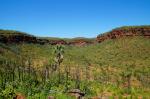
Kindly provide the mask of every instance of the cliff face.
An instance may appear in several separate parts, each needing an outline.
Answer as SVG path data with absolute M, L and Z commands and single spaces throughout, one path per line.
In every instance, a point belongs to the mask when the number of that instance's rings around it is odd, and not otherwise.
M 96 41 L 99 43 L 105 40 L 110 39 L 114 39 L 119 38 L 125 36 L 142 36 L 150 38 L 150 26 L 136 26 L 134 27 L 124 27 L 118 28 L 104 34 L 102 34 L 98 36 L 97 35 Z

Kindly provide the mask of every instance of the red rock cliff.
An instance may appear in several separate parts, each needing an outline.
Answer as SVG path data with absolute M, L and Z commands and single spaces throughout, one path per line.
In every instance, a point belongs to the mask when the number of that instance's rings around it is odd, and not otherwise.
M 132 27 L 128 26 L 127 27 L 123 27 L 115 29 L 109 32 L 102 34 L 101 33 L 98 37 L 97 35 L 96 41 L 100 43 L 101 42 L 108 39 L 114 39 L 119 38 L 125 36 L 142 36 L 150 38 L 150 26 L 130 26 Z

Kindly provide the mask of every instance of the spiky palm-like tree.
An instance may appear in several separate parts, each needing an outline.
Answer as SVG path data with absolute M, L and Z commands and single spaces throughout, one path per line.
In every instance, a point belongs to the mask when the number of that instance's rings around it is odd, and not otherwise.
M 58 65 L 59 67 L 63 60 L 64 47 L 61 45 L 57 45 L 55 48 L 55 52 L 54 52 L 56 56 L 55 57 L 55 62 L 57 65 L 56 69 L 57 69 Z
M 57 45 L 55 48 L 54 54 L 55 52 L 55 59 L 54 57 L 55 63 L 54 67 L 55 65 L 54 70 L 58 70 L 58 83 L 60 83 L 60 78 L 61 80 L 60 73 L 60 64 L 63 62 L 64 56 L 63 57 L 64 51 L 64 47 L 61 45 Z

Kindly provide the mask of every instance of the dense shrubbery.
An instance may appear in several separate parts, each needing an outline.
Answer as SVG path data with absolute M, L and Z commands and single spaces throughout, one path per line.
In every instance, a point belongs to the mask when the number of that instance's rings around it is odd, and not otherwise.
M 31 97 L 36 99 L 39 97 L 55 96 L 59 99 L 66 99 L 66 97 L 73 99 L 70 97 L 66 94 L 68 90 L 72 89 L 77 88 L 83 91 L 86 95 L 86 97 L 97 96 L 97 95 L 101 96 L 106 94 L 109 95 L 122 95 L 127 94 L 137 96 L 143 95 L 148 97 L 150 89 L 150 61 L 149 63 L 150 57 L 150 40 L 145 38 L 123 38 L 118 40 L 109 40 L 104 42 L 100 44 L 81 47 L 71 46 L 59 46 L 41 45 L 35 44 L 5 45 L 1 46 L 2 53 L 0 53 L 0 96 L 8 99 L 18 93 L 23 93 L 26 97 L 31 98 Z

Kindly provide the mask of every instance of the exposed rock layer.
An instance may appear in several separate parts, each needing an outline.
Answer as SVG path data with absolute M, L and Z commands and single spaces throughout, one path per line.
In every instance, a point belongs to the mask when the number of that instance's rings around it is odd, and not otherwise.
M 59 44 L 66 45 L 71 45 L 82 46 L 92 44 L 97 42 L 99 43 L 104 41 L 108 39 L 114 39 L 119 38 L 125 36 L 142 36 L 150 38 L 150 26 L 129 26 L 131 27 L 127 26 L 129 27 L 124 27 L 118 28 L 106 33 L 102 34 L 101 34 L 95 39 L 77 38 L 79 39 L 70 39 L 69 41 L 62 39 L 52 39 L 38 38 L 34 36 L 24 33 L 16 31 L 2 30 L 0 30 L 0 42 L 3 43 L 9 43 L 7 44 L 15 43 L 19 44 L 20 43 L 29 43 L 44 44 L 48 44 L 55 45 Z
M 142 36 L 150 38 L 150 26 L 142 26 L 144 27 L 141 26 L 137 27 L 139 26 L 135 27 L 123 27 L 116 29 L 113 30 L 109 32 L 102 34 L 98 36 L 97 37 L 96 41 L 99 42 L 99 43 L 104 41 L 105 40 L 110 39 L 114 39 L 119 38 L 125 36 Z
M 59 39 L 53 39 L 47 38 L 49 39 L 43 38 L 38 38 L 34 36 L 20 32 L 16 31 L 2 30 L 0 30 L 0 42 L 3 43 L 10 44 L 14 43 L 15 44 L 24 43 L 28 43 L 43 44 L 48 44 L 55 45 L 59 44 L 66 45 L 74 45 L 81 46 L 89 44 L 92 44 L 93 42 L 93 41 L 82 38 L 74 39 L 69 39 L 69 41 L 61 39 L 57 38 Z

